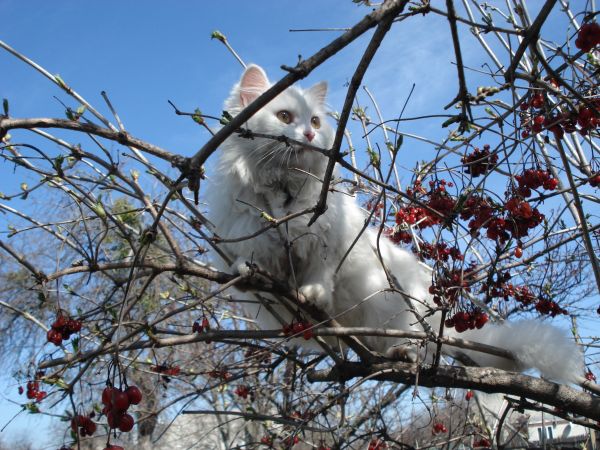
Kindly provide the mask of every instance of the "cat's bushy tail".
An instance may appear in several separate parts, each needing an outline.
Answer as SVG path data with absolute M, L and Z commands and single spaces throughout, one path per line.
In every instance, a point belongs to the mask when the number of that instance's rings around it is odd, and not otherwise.
M 558 381 L 569 382 L 576 382 L 582 377 L 584 369 L 583 357 L 581 352 L 573 340 L 569 338 L 566 332 L 556 327 L 537 320 L 524 320 L 516 322 L 506 322 L 499 324 L 489 324 L 478 330 L 469 330 L 463 333 L 452 335 L 458 338 L 490 345 L 510 351 L 515 357 L 515 362 L 498 356 L 477 352 L 455 349 L 450 353 L 463 353 L 480 366 L 495 367 L 506 370 L 521 371 L 531 369 L 537 369 L 544 377 Z

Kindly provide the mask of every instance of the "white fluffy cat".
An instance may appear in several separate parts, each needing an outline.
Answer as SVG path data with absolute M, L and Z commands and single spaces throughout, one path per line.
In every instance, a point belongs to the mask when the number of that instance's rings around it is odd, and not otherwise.
M 366 216 L 351 195 L 338 191 L 329 193 L 326 211 L 310 228 L 306 226 L 311 215 L 300 216 L 277 228 L 239 242 L 222 244 L 221 248 L 235 262 L 231 265 L 215 262 L 223 270 L 244 272 L 248 260 L 292 286 L 345 326 L 380 327 L 403 330 L 423 330 L 399 294 L 384 291 L 389 284 L 377 254 L 377 232 L 369 228 L 360 238 L 336 275 L 335 269 L 364 224 Z M 212 174 L 209 192 L 209 218 L 214 225 L 216 234 L 225 239 L 247 236 L 267 225 L 260 212 L 279 218 L 314 206 L 318 198 L 327 158 L 320 153 L 297 146 L 290 148 L 284 143 L 264 138 L 247 139 L 234 134 L 222 145 L 219 163 Z M 516 362 L 476 352 L 465 352 L 477 364 L 515 370 L 536 368 L 549 378 L 572 381 L 583 373 L 582 357 L 576 346 L 561 330 L 536 320 L 496 325 L 489 324 L 480 330 L 462 333 L 459 337 L 508 349 L 518 358 Z M 325 101 L 327 86 L 323 81 L 306 90 L 291 86 L 247 121 L 246 127 L 255 132 L 278 136 L 282 135 L 326 149 L 332 146 L 334 131 L 327 121 Z M 379 247 L 384 261 L 402 290 L 425 304 L 432 304 L 428 289 L 432 277 L 412 255 L 381 236 Z M 233 89 L 224 107 L 233 117 L 271 86 L 261 67 L 250 65 Z M 264 329 L 280 329 L 282 324 L 259 303 L 246 303 L 245 309 Z M 372 349 L 384 353 L 393 345 L 403 343 L 388 338 L 368 337 L 363 340 Z M 293 318 L 282 306 L 276 305 L 275 310 L 287 323 Z M 434 331 L 438 330 L 440 313 L 427 318 Z M 414 300 L 415 308 L 422 313 L 428 308 Z M 446 329 L 446 335 L 457 335 L 453 329 Z M 452 355 L 453 349 L 446 346 L 443 351 Z M 243 299 L 252 297 L 239 293 Z

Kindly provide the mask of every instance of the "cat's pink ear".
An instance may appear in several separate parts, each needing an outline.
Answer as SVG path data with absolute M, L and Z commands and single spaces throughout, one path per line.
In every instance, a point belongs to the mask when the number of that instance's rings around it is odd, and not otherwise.
M 270 84 L 267 78 L 266 74 L 262 68 L 256 65 L 249 65 L 245 71 L 240 82 L 240 91 L 239 93 L 241 102 L 244 107 L 248 105 L 270 87 Z
M 319 104 L 324 104 L 327 94 L 328 89 L 328 85 L 326 81 L 321 81 L 307 90 L 308 94 L 314 98 Z

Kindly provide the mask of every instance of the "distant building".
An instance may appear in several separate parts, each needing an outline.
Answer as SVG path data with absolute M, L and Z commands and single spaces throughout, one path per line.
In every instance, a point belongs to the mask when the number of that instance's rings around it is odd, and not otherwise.
M 529 412 L 513 420 L 513 424 L 518 428 L 522 430 L 521 434 L 520 445 L 515 442 L 510 447 L 513 449 L 530 449 L 535 450 L 539 449 L 552 450 L 583 450 L 581 449 L 593 450 L 600 449 L 597 442 L 593 445 L 593 440 L 596 440 L 595 433 L 588 428 L 554 415 L 537 411 L 527 411 Z

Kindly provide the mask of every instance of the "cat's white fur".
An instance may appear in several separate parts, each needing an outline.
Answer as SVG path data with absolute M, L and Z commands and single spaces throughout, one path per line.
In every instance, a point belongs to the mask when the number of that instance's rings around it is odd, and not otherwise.
M 426 304 L 432 304 L 428 289 L 432 276 L 411 254 L 382 237 L 378 239 L 376 230 L 367 228 L 336 275 L 335 268 L 365 223 L 365 215 L 354 198 L 345 192 L 329 192 L 326 212 L 309 228 L 307 224 L 310 215 L 301 216 L 251 239 L 220 245 L 234 262 L 230 265 L 214 261 L 223 270 L 244 272 L 250 260 L 296 289 L 343 325 L 423 331 L 401 295 L 384 290 L 390 286 L 377 254 L 378 245 L 384 262 L 403 291 Z M 263 138 L 249 139 L 234 135 L 223 143 L 217 168 L 212 172 L 209 193 L 209 219 L 215 226 L 215 231 L 221 238 L 236 238 L 248 235 L 264 227 L 266 223 L 261 211 L 278 218 L 314 206 L 318 198 L 327 158 L 317 152 L 295 147 L 291 149 L 283 143 Z M 490 325 L 456 336 L 508 349 L 516 355 L 517 362 L 475 352 L 468 352 L 468 356 L 478 364 L 512 370 L 539 369 L 543 375 L 555 379 L 572 381 L 583 372 L 582 357 L 576 346 L 561 330 L 536 320 Z M 300 142 L 309 142 L 306 134 L 315 133 L 311 144 L 326 149 L 332 145 L 334 132 L 326 119 L 325 99 L 327 84 L 320 83 L 308 89 L 290 87 L 253 116 L 245 126 L 252 131 L 278 136 L 284 135 Z M 261 67 L 250 65 L 233 89 L 224 109 L 234 116 L 271 85 Z M 245 302 L 247 313 L 266 329 L 280 329 L 282 324 L 261 305 Z M 374 350 L 384 353 L 392 346 L 405 343 L 377 337 L 367 337 L 363 340 Z M 288 125 L 276 116 L 282 110 L 291 112 L 293 120 Z M 275 305 L 276 312 L 288 322 L 293 318 L 283 307 Z M 439 313 L 427 319 L 435 331 L 439 326 Z M 317 130 L 312 126 L 311 119 L 316 116 L 322 125 Z M 427 309 L 416 300 L 413 304 L 421 314 Z M 248 294 L 238 293 L 239 297 L 250 299 Z M 446 334 L 455 335 L 454 329 L 447 329 Z M 446 352 L 452 354 L 453 350 L 447 347 Z

